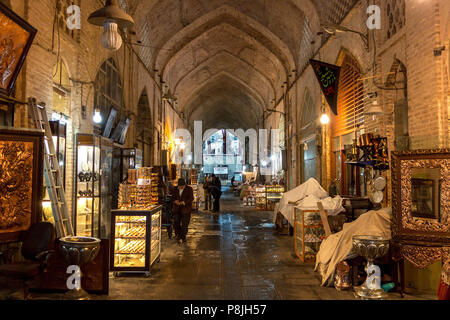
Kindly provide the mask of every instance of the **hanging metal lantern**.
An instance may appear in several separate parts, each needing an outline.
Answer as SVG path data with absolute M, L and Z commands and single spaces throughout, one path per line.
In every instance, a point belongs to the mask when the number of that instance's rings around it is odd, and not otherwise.
M 134 21 L 131 16 L 130 16 L 120 9 L 118 5 L 118 0 L 107 0 L 104 7 L 94 12 L 89 16 L 88 21 L 91 24 L 104 27 L 104 33 L 102 34 L 101 43 L 103 47 L 109 50 L 117 50 L 121 47 L 122 43 L 122 39 L 119 33 L 118 28 L 129 28 L 134 26 Z

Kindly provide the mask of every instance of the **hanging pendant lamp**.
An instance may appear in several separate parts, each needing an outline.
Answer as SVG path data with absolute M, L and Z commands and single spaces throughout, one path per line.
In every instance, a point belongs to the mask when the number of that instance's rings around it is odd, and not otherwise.
M 109 50 L 114 51 L 118 50 L 122 44 L 122 39 L 118 31 L 118 28 L 129 28 L 134 26 L 134 22 L 133 18 L 120 9 L 118 5 L 118 0 L 107 0 L 104 7 L 94 12 L 89 16 L 88 21 L 91 24 L 104 27 L 104 33 L 102 34 L 101 43 L 103 47 Z

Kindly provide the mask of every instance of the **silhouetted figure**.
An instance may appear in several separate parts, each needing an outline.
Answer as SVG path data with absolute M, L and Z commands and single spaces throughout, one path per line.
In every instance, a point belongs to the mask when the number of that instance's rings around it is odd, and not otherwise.
M 186 242 L 186 237 L 191 216 L 192 208 L 192 203 L 194 199 L 193 193 L 193 189 L 189 186 L 186 185 L 186 181 L 183 179 L 178 179 L 178 187 L 174 189 L 172 194 L 173 204 L 174 226 L 177 237 L 177 241 L 180 243 L 182 242 Z

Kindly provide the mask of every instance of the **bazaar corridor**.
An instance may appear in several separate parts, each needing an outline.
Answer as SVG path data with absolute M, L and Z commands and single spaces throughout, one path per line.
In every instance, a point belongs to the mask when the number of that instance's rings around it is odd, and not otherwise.
M 118 277 L 110 280 L 110 293 L 107 299 L 127 299 L 138 300 L 142 299 L 183 300 L 268 300 L 343 300 L 354 299 L 353 291 L 338 291 L 333 287 L 320 287 L 320 274 L 313 271 L 314 263 L 302 263 L 294 254 L 292 237 L 285 235 L 278 235 L 273 226 L 273 212 L 256 211 L 252 208 L 242 206 L 238 198 L 225 190 L 220 214 L 201 211 L 193 213 L 187 243 L 180 245 L 174 240 L 168 239 L 167 232 L 163 232 L 163 249 L 161 253 L 161 262 L 154 265 L 150 278 Z M 427 299 L 427 296 L 419 297 L 405 296 L 405 299 Z M 399 293 L 390 294 L 390 299 L 400 299 Z

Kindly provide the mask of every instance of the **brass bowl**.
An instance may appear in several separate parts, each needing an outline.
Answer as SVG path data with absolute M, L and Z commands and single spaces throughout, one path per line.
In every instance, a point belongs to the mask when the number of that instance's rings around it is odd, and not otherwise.
M 370 262 L 377 258 L 384 256 L 388 252 L 389 246 L 389 240 L 385 238 L 378 236 L 362 235 L 358 235 L 352 237 L 353 248 L 358 255 L 367 258 Z

